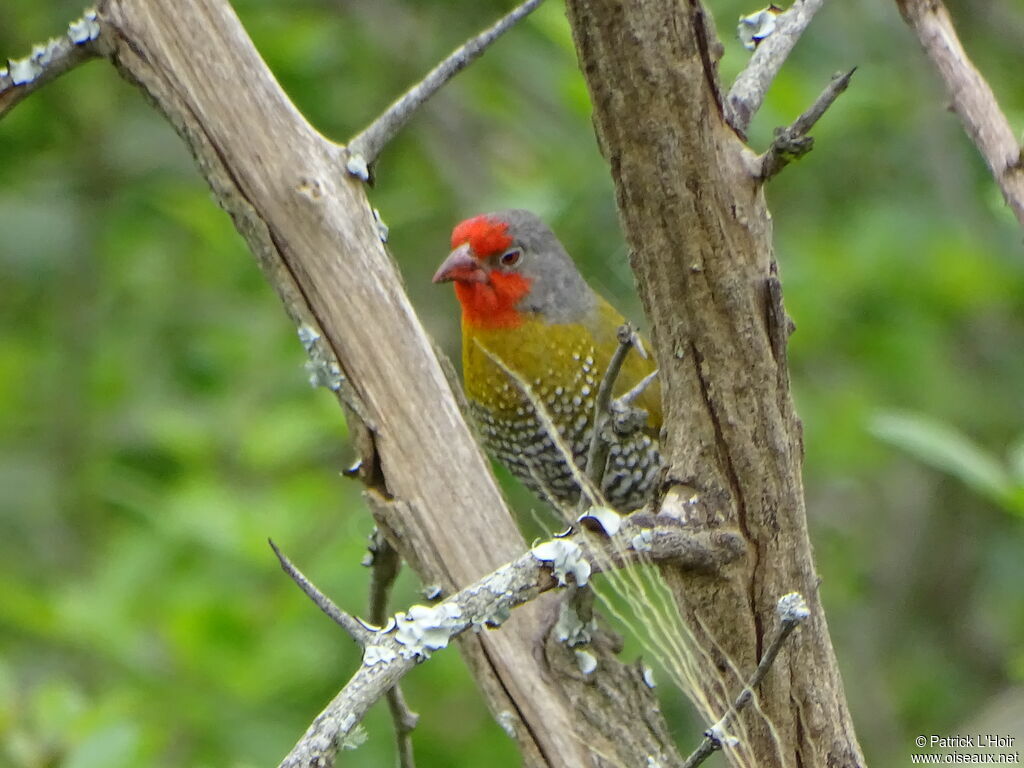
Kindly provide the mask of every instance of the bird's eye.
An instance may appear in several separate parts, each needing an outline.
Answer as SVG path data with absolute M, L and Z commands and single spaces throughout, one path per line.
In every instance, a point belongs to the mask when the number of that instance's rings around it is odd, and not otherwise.
M 520 261 L 522 257 L 522 251 L 519 249 L 511 249 L 502 254 L 499 260 L 502 266 L 511 267 L 517 265 Z

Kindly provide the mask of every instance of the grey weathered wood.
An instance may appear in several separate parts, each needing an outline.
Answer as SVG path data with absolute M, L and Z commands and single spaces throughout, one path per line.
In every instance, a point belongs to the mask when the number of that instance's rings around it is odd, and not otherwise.
M 741 747 L 761 768 L 851 768 L 865 764 L 853 730 L 820 599 L 807 531 L 801 474 L 802 452 L 801 426 L 792 404 L 784 356 L 788 322 L 774 279 L 771 222 L 752 155 L 725 120 L 715 77 L 716 41 L 713 24 L 698 0 L 568 0 L 567 6 L 581 63 L 594 105 L 597 132 L 615 182 L 619 208 L 641 294 L 653 326 L 652 338 L 662 377 L 666 437 L 662 444 L 671 483 L 698 500 L 683 510 L 693 525 L 712 528 L 725 524 L 741 530 L 751 554 L 723 579 L 664 570 L 687 621 L 721 669 L 753 670 L 762 652 L 778 596 L 796 590 L 806 596 L 812 615 L 762 683 L 759 708 L 771 722 L 749 710 L 741 716 L 749 739 Z M 708 693 L 723 712 L 727 705 L 727 688 L 710 684 Z
M 182 135 L 222 206 L 230 213 L 294 317 L 311 317 L 322 331 L 377 426 L 371 438 L 382 490 L 406 503 L 408 528 L 415 529 L 420 576 L 449 590 L 470 583 L 526 548 L 490 474 L 489 466 L 470 435 L 426 335 L 402 289 L 400 276 L 380 241 L 362 184 L 345 174 L 341 148 L 318 134 L 287 98 L 259 56 L 231 8 L 221 0 L 114 0 L 100 6 L 106 43 L 120 72 L 141 86 Z M 582 746 L 572 736 L 571 709 L 532 661 L 532 646 L 538 630 L 536 613 L 529 607 L 500 632 L 471 637 L 463 646 L 495 712 L 507 712 L 527 760 L 542 765 L 577 765 Z M 398 541 L 399 551 L 408 552 L 408 541 Z
M 526 548 L 493 480 L 489 466 L 470 434 L 434 351 L 403 290 L 400 275 L 381 242 L 363 185 L 345 172 L 346 150 L 317 133 L 282 92 L 225 0 L 107 0 L 98 7 L 103 30 L 97 45 L 126 78 L 138 84 L 184 139 L 219 203 L 231 216 L 294 320 L 321 330 L 345 377 L 343 397 L 363 460 L 360 469 L 381 528 L 423 579 L 452 592 L 518 556 Z M 664 745 L 638 738 L 621 738 L 582 719 L 574 701 L 538 659 L 546 630 L 544 598 L 519 610 L 499 631 L 465 636 L 460 646 L 495 716 L 517 740 L 527 766 L 565 766 L 634 763 L 644 751 L 671 754 L 674 750 L 664 730 L 653 729 L 651 738 L 666 738 Z M 615 698 L 630 694 L 622 685 L 605 691 L 604 706 L 614 712 Z M 613 763 L 589 757 L 598 745 Z M 633 725 L 621 717 L 617 726 L 625 737 Z M 619 753 L 620 743 L 629 743 L 632 751 Z M 316 764 L 332 765 L 333 756 Z

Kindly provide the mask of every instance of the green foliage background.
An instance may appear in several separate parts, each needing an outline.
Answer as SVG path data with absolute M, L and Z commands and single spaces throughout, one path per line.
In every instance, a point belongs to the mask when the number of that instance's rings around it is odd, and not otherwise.
M 327 393 L 308 390 L 295 332 L 170 127 L 110 67 L 92 62 L 42 90 L 0 122 L 0 766 L 262 766 L 275 764 L 358 663 L 352 647 L 281 574 L 265 542 L 270 535 L 344 608 L 362 610 L 368 574 L 358 565 L 371 524 L 354 485 L 337 474 L 351 455 L 341 414 Z M 1020 516 L 1024 468 L 1024 269 L 1018 229 L 892 3 L 852 0 L 827 5 L 791 58 L 751 132 L 756 149 L 811 102 L 834 71 L 859 65 L 853 84 L 816 130 L 816 150 L 772 183 L 769 192 L 788 307 L 798 326 L 791 345 L 794 386 L 806 437 L 806 486 L 824 599 L 861 741 L 875 765 L 904 762 L 917 733 L 952 733 L 1024 686 L 1024 521 Z M 424 322 L 457 357 L 457 311 L 451 291 L 429 283 L 455 220 L 487 209 L 531 207 L 550 221 L 593 282 L 639 318 L 606 166 L 596 150 L 587 100 L 561 4 L 551 0 L 428 104 L 382 158 L 372 199 L 391 228 L 391 245 Z M 343 142 L 457 44 L 507 10 L 507 2 L 378 0 L 235 0 L 237 11 L 288 94 L 323 133 Z M 514 747 L 487 715 L 455 651 L 441 653 L 407 679 L 408 698 L 423 715 L 416 742 L 420 766 L 517 765 Z M 1024 48 L 1024 11 L 1011 0 L 952 4 L 967 48 L 988 77 L 1017 130 L 1024 124 L 1019 52 Z M 0 56 L 20 57 L 81 13 L 78 3 L 8 0 L 0 17 Z M 721 70 L 727 83 L 747 58 L 731 34 L 736 17 L 755 9 L 737 0 L 711 2 L 727 47 Z M 386 714 L 376 710 L 367 722 L 369 741 L 345 763 L 385 767 L 394 759 Z M 693 745 L 699 732 L 674 691 L 664 692 L 681 744 Z M 406 574 L 395 606 L 417 600 L 415 582 Z M 531 501 L 511 488 L 524 513 Z

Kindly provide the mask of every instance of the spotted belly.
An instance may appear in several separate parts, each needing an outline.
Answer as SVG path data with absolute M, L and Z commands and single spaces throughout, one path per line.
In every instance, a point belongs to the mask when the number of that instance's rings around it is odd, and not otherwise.
M 471 399 L 470 405 L 486 448 L 534 493 L 558 507 L 573 507 L 579 502 L 580 489 L 562 453 L 537 417 L 533 407 L 525 402 L 515 410 L 498 413 Z M 654 490 L 661 461 L 657 442 L 642 427 L 623 433 L 616 433 L 609 447 L 608 461 L 601 491 L 609 505 L 623 512 L 633 511 L 648 501 Z M 593 431 L 592 408 L 581 408 L 565 414 L 557 401 L 548 411 L 556 425 L 562 441 L 571 453 L 575 464 L 584 474 Z

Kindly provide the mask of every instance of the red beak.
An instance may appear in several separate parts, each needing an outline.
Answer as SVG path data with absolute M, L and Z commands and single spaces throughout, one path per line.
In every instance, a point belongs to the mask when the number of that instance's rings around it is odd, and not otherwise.
M 473 255 L 468 241 L 452 251 L 442 263 L 433 277 L 432 282 L 437 283 L 452 281 L 457 281 L 465 283 L 488 283 L 488 276 L 482 265 Z

